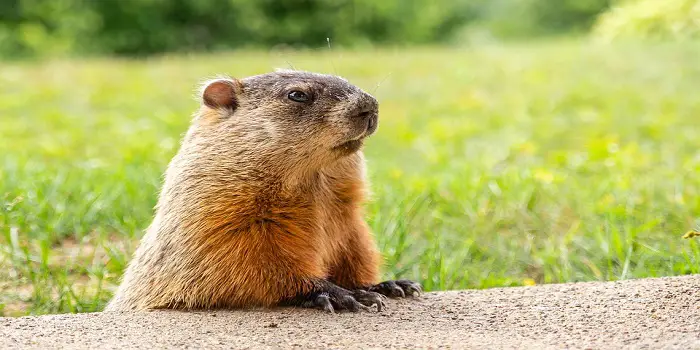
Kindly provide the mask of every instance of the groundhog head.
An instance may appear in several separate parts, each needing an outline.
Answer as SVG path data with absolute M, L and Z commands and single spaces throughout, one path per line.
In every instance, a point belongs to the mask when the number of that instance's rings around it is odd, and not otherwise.
M 204 128 L 213 129 L 220 137 L 227 138 L 233 143 L 244 145 L 250 151 L 258 150 L 261 154 L 282 156 L 288 161 L 300 162 L 307 160 L 319 164 L 341 158 L 356 152 L 361 148 L 364 139 L 375 132 L 378 124 L 378 103 L 374 97 L 340 77 L 306 72 L 286 70 L 239 79 L 227 78 L 215 79 L 204 84 L 201 96 L 202 109 L 197 122 Z

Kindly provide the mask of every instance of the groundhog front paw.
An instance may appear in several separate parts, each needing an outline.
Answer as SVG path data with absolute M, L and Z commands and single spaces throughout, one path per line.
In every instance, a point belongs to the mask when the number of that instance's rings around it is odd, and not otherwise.
M 422 291 L 422 286 L 418 283 L 408 280 L 397 280 L 393 281 L 385 281 L 370 287 L 368 290 L 371 292 L 375 292 L 389 297 L 396 298 L 410 296 L 418 296 Z
M 353 312 L 357 312 L 361 310 L 367 311 L 371 311 L 370 306 L 377 305 L 377 311 L 381 311 L 385 306 L 384 299 L 385 297 L 380 294 L 363 290 L 350 291 L 342 289 L 339 289 L 328 292 L 322 292 L 310 294 L 307 302 L 302 304 L 302 306 L 309 307 L 318 308 L 328 312 L 333 313 L 337 310 L 345 310 Z

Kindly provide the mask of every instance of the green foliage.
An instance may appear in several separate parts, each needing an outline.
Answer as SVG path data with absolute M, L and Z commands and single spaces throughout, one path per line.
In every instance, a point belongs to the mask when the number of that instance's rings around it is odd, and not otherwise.
M 375 1 L 371 0 L 297 0 L 287 1 L 265 0 L 254 1 L 244 0 L 102 0 L 98 1 L 84 0 L 10 0 L 0 7 L 0 38 L 4 38 L 0 51 L 6 55 L 50 54 L 64 52 L 122 54 L 132 55 L 174 51 L 208 50 L 246 46 L 301 45 L 315 47 L 327 46 L 327 37 L 342 45 L 354 45 L 371 42 L 425 43 L 445 40 L 457 28 L 473 15 L 467 0 L 433 0 L 429 2 L 416 0 Z
M 623 38 L 652 39 L 660 40 L 673 39 L 695 39 L 700 38 L 700 0 L 643 0 L 623 2 L 620 6 L 613 8 L 599 18 L 594 31 L 594 36 L 607 40 L 611 40 Z
M 486 29 L 496 37 L 521 37 L 585 31 L 596 16 L 608 6 L 609 0 L 359 0 L 146 0 L 5 0 L 0 3 L 0 58 L 14 57 L 98 54 L 141 55 L 165 52 L 222 50 L 254 46 L 268 48 L 279 46 L 325 48 L 328 37 L 336 47 L 365 46 L 372 44 L 405 45 L 461 41 L 460 33 L 466 28 Z
M 476 0 L 479 4 L 478 9 L 480 10 L 478 20 L 473 26 L 490 31 L 493 36 L 505 38 L 521 37 L 530 37 L 540 35 L 562 34 L 574 32 L 587 32 L 598 15 L 603 12 L 610 6 L 611 0 L 521 0 L 517 1 L 507 0 Z
M 198 80 L 224 72 L 246 77 L 292 63 L 297 68 L 341 74 L 377 96 L 380 102 L 380 127 L 365 147 L 374 197 L 368 208 L 368 218 L 386 262 L 384 277 L 416 278 L 429 290 L 629 278 L 700 273 L 700 240 L 681 238 L 690 229 L 695 229 L 700 206 L 700 158 L 697 121 L 700 49 L 689 45 L 597 47 L 570 42 L 556 45 L 484 47 L 474 49 L 343 51 L 268 54 L 245 51 L 223 55 L 172 57 L 147 60 L 95 60 L 3 64 L 0 68 L 0 289 L 0 309 L 5 314 L 99 311 L 109 298 L 144 229 L 150 222 L 161 176 L 197 106 L 191 95 Z

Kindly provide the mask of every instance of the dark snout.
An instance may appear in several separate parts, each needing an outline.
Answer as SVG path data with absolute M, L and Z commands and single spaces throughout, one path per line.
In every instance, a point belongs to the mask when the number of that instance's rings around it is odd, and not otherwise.
M 376 131 L 378 123 L 378 103 L 375 98 L 368 94 L 363 92 L 358 99 L 358 101 L 354 109 L 350 111 L 349 116 L 354 122 L 359 124 L 358 127 L 362 128 L 365 132 L 365 136 L 369 136 Z

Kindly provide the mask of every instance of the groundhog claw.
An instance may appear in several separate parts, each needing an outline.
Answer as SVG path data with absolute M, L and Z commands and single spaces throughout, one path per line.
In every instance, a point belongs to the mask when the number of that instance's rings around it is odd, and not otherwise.
M 330 313 L 334 313 L 334 309 L 330 300 L 329 296 L 324 294 L 321 294 L 316 297 L 314 301 L 314 306 L 321 308 L 321 309 Z
M 344 309 L 348 310 L 352 312 L 357 312 L 361 310 L 370 311 L 369 307 L 366 306 L 361 303 L 352 296 L 350 295 L 346 295 L 341 298 L 341 302 L 344 308 Z
M 377 306 L 377 311 L 380 312 L 386 307 L 385 300 L 386 298 L 382 295 L 375 292 L 358 289 L 352 292 L 354 298 L 368 310 L 370 306 L 375 305 Z
M 407 296 L 417 296 L 421 294 L 422 288 L 420 284 L 409 280 L 398 280 L 394 281 L 386 281 L 370 287 L 369 291 L 378 293 L 389 297 L 396 298 L 403 298 Z

